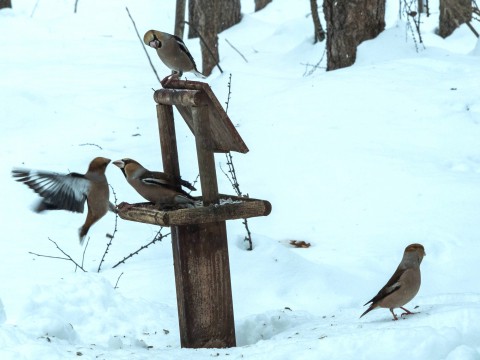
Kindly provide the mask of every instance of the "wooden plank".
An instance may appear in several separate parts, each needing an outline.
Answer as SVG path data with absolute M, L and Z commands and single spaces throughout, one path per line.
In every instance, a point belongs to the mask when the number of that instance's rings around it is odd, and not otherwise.
M 160 210 L 156 209 L 154 204 L 148 203 L 137 203 L 123 209 L 119 209 L 118 215 L 125 220 L 133 221 L 162 226 L 175 226 L 197 224 L 248 218 L 269 215 L 271 211 L 271 205 L 268 201 L 262 200 L 231 197 L 233 202 L 216 205 L 205 206 L 189 209 L 167 210 Z
M 167 84 L 165 89 L 175 89 L 176 91 L 182 89 L 204 91 L 208 99 L 208 106 L 210 114 L 212 137 L 215 145 L 214 152 L 224 152 L 235 151 L 246 154 L 249 150 L 233 124 L 208 84 L 203 82 L 177 80 L 173 79 Z M 190 113 L 185 110 L 185 106 L 179 105 L 175 105 L 191 130 L 194 131 L 193 120 Z
M 201 107 L 192 107 L 192 114 L 195 136 L 198 164 L 204 205 L 209 205 L 213 203 L 218 203 L 218 188 L 214 155 L 214 145 L 210 128 L 211 118 L 210 120 L 208 109 L 205 105 Z

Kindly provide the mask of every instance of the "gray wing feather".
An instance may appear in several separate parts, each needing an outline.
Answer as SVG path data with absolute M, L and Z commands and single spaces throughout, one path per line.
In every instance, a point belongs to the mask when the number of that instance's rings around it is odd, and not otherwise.
M 37 206 L 36 211 L 40 212 L 44 210 L 52 210 L 61 209 L 80 213 L 84 211 L 84 206 L 90 186 L 90 181 L 81 174 L 76 173 L 62 174 L 52 172 L 23 169 L 12 169 L 12 175 L 16 181 L 22 182 L 43 198 L 42 202 Z

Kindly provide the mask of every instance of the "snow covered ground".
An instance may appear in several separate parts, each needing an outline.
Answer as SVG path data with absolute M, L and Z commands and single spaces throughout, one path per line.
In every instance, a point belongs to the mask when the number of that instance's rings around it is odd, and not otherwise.
M 312 27 L 308 1 L 276 0 L 260 13 L 253 13 L 253 0 L 243 0 L 243 22 L 219 35 L 222 75 L 216 70 L 207 80 L 221 102 L 227 101 L 229 74 L 233 76 L 229 114 L 251 152 L 233 155 L 242 192 L 272 202 L 272 215 L 249 220 L 255 250 L 246 252 L 243 240 L 245 232 L 240 220 L 227 223 L 238 347 L 229 349 L 180 349 L 170 237 L 162 240 L 117 268 L 111 266 L 155 237 L 158 227 L 119 220 L 113 244 L 99 274 L 97 269 L 116 218 L 110 213 L 92 228 L 84 262 L 87 273 L 76 270 L 72 262 L 38 257 L 28 252 L 60 256 L 49 237 L 76 260 L 82 261 L 83 248 L 78 245 L 77 230 L 86 215 L 61 212 L 38 215 L 29 210 L 37 195 L 11 178 L 11 167 L 84 172 L 92 157 L 135 158 L 151 169 L 162 169 L 152 89 L 159 87 L 124 8 L 127 4 L 141 33 L 152 28 L 167 31 L 173 29 L 175 1 L 79 1 L 78 14 L 73 14 L 74 0 L 13 0 L 14 9 L 0 11 L 0 133 L 2 165 L 0 179 L 4 204 L 0 211 L 2 226 L 0 264 L 0 359 L 8 359 L 208 359 L 215 358 L 236 359 L 480 359 L 480 293 L 478 280 L 480 251 L 480 44 L 466 26 L 444 40 L 435 35 L 438 13 L 432 0 L 433 15 L 422 23 L 424 46 L 417 52 L 409 30 L 398 18 L 397 1 L 387 0 L 387 30 L 376 39 L 360 45 L 355 66 L 327 73 L 321 69 L 304 76 L 323 56 L 324 44 L 312 45 Z M 384 285 L 400 261 L 404 248 L 415 241 L 424 244 L 427 255 L 422 264 L 422 286 L 418 295 L 407 307 L 419 313 L 394 323 L 388 310 L 376 310 L 359 320 L 364 304 Z M 194 181 L 198 171 L 193 137 L 183 121 L 176 121 L 182 177 Z M 113 165 L 106 173 L 119 201 L 142 201 Z M 234 194 L 220 167 L 226 168 L 225 156 L 218 154 L 217 159 L 220 192 Z M 185 40 L 200 65 L 199 40 Z M 310 242 L 311 248 L 298 249 L 288 246 L 289 239 Z M 169 74 L 150 48 L 149 53 L 161 75 Z M 226 43 L 226 38 L 248 59 L 248 63 Z

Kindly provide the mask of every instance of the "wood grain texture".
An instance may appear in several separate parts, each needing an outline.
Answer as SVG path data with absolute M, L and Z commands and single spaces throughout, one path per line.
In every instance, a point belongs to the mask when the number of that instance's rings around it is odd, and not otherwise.
M 173 79 L 169 83 L 165 85 L 165 89 L 155 91 L 154 96 L 155 101 L 164 101 L 163 98 L 170 99 L 174 97 L 178 100 L 181 96 L 172 95 L 170 96 L 156 94 L 162 92 L 175 92 L 181 90 L 194 90 L 204 92 L 209 114 L 210 122 L 210 127 L 214 144 L 213 151 L 221 153 L 232 151 L 243 153 L 247 153 L 249 150 L 233 124 L 208 84 L 203 82 L 178 80 Z M 175 105 L 179 112 L 185 120 L 191 131 L 195 134 L 190 99 L 184 103 L 179 103 Z M 169 105 L 171 101 L 166 99 L 166 105 Z
M 168 227 L 172 226 L 198 224 L 255 217 L 269 215 L 272 209 L 271 205 L 268 201 L 248 198 L 240 198 L 221 194 L 221 198 L 227 199 L 231 199 L 236 202 L 221 204 L 223 205 L 212 205 L 189 209 L 167 210 L 162 210 L 156 209 L 154 204 L 148 203 L 137 203 L 128 208 L 120 209 L 118 213 L 121 219 Z

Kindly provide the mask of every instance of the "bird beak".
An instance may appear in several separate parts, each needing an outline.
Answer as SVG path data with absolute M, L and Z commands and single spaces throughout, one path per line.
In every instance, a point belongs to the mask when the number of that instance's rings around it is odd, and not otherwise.
M 156 49 L 161 47 L 161 45 L 160 41 L 155 38 L 153 40 L 149 42 L 149 46 Z
M 125 163 L 121 160 L 117 160 L 112 163 L 113 164 L 120 168 L 121 169 L 123 169 L 125 167 Z

